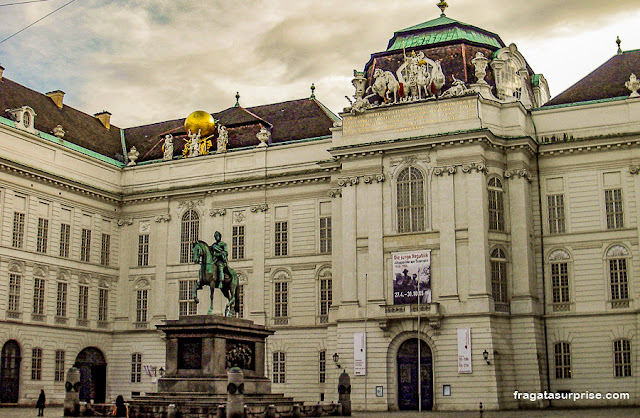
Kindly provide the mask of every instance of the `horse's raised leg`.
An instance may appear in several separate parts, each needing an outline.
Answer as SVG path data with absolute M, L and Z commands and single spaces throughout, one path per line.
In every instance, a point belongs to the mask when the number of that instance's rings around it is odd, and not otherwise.
M 211 315 L 213 311 L 213 305 L 214 291 L 215 287 L 211 286 L 210 287 L 210 307 L 207 313 L 209 315 Z

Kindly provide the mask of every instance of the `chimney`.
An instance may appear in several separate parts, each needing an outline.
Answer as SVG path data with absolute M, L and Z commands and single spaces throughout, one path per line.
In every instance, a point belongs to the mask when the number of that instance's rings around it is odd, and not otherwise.
M 0 80 L 2 79 L 3 75 L 4 68 L 1 64 L 0 66 Z
M 53 91 L 46 93 L 47 97 L 51 98 L 58 108 L 62 109 L 63 107 L 63 98 L 65 93 L 64 92 L 60 90 L 55 90 L 57 91 Z
M 110 119 L 111 113 L 107 111 L 104 111 L 97 113 L 93 116 L 95 117 L 104 125 L 106 129 L 110 130 Z

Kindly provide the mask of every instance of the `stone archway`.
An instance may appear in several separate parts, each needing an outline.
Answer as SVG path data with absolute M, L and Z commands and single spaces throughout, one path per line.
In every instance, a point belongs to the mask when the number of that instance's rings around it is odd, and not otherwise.
M 0 375 L 0 403 L 17 403 L 19 399 L 20 371 L 21 357 L 20 345 L 14 340 L 9 340 L 3 345 L 1 354 Z
M 398 349 L 396 356 L 397 366 L 397 391 L 398 406 L 400 410 L 418 410 L 421 399 L 422 411 L 431 410 L 433 407 L 434 394 L 433 391 L 433 357 L 430 349 L 426 342 L 417 338 L 411 338 L 403 342 Z M 420 351 L 420 361 L 418 361 L 418 351 Z M 420 380 L 417 374 L 420 368 Z M 418 350 L 418 340 L 420 343 L 420 350 Z M 421 387 L 419 391 L 419 383 Z
M 103 354 L 97 347 L 87 347 L 80 352 L 76 358 L 75 365 L 80 371 L 80 387 L 79 394 L 80 400 L 88 402 L 92 400 L 96 403 L 104 403 L 106 398 L 106 372 L 107 364 Z

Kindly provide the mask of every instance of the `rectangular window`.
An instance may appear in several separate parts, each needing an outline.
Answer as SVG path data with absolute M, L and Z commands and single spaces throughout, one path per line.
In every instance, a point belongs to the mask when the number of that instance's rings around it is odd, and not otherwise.
M 556 379 L 560 379 L 571 378 L 571 361 L 570 344 L 565 342 L 555 343 L 555 373 Z
M 54 382 L 65 382 L 65 351 L 61 350 L 55 350 L 55 371 Z
M 22 248 L 24 244 L 25 213 L 15 212 L 14 211 L 13 231 L 12 242 L 12 246 L 16 248 Z
M 99 289 L 99 293 L 98 316 L 98 321 L 103 321 L 103 322 L 108 320 L 108 289 Z
M 78 311 L 78 319 L 84 320 L 88 320 L 88 309 L 89 291 L 89 287 L 84 285 L 80 285 L 79 288 Z
M 624 224 L 623 219 L 622 189 L 611 189 L 609 190 L 605 190 L 605 202 L 607 222 L 607 229 L 612 229 L 623 228 Z
M 569 286 L 568 263 L 555 263 L 551 264 L 551 275 L 552 285 L 553 303 L 569 303 Z
M 37 244 L 36 251 L 42 253 L 46 253 L 48 245 L 48 240 L 49 220 L 44 218 L 39 218 L 38 222 L 37 237 Z
M 285 352 L 273 352 L 273 383 L 285 383 Z
M 67 287 L 68 289 L 67 283 L 62 282 L 58 282 L 57 285 L 56 311 L 56 316 L 61 317 L 66 317 L 67 313 Z
M 147 322 L 147 317 L 148 295 L 148 289 L 141 289 L 137 290 L 136 317 L 136 322 Z
M 618 340 L 614 342 L 614 357 L 615 377 L 628 377 L 632 376 L 631 369 L 631 342 L 628 340 Z
M 32 360 L 31 364 L 32 368 L 31 373 L 31 380 L 41 380 L 42 366 L 42 348 L 32 348 Z
M 149 234 L 143 234 L 139 235 L 138 250 L 138 266 L 149 266 Z
M 245 256 L 245 225 L 237 225 L 233 226 L 232 235 L 232 259 L 243 259 Z
M 320 217 L 320 253 L 332 253 L 332 244 L 331 240 L 332 238 L 332 234 L 331 217 Z
M 60 231 L 60 251 L 59 253 L 60 257 L 69 258 L 70 243 L 71 227 L 69 224 L 62 223 Z
M 548 198 L 549 227 L 549 232 L 553 234 L 565 233 L 565 219 L 564 198 L 564 194 L 556 194 L 554 195 L 549 195 Z
M 328 312 L 330 307 L 332 303 L 332 279 L 320 279 L 320 316 L 328 316 Z
M 193 298 L 193 292 L 197 282 L 196 280 L 181 280 L 179 283 L 179 315 L 182 316 L 197 315 L 197 306 Z
M 35 278 L 34 281 L 33 309 L 33 314 L 42 315 L 44 314 L 44 309 L 45 287 L 45 280 L 42 278 Z
M 279 222 L 275 222 L 275 228 L 274 251 L 274 256 L 284 256 L 288 255 L 288 221 L 281 221 Z
M 288 282 L 275 282 L 274 285 L 275 306 L 274 315 L 276 317 L 288 317 Z
M 86 229 L 82 228 L 82 236 L 81 247 L 80 260 L 84 262 L 90 262 L 91 240 L 91 230 Z
M 319 351 L 319 383 L 325 383 L 326 381 L 326 350 L 321 350 L 323 351 Z
M 142 355 L 139 353 L 133 353 L 131 357 L 131 383 L 140 383 L 142 374 L 141 372 L 142 368 Z
M 611 297 L 612 300 L 625 300 L 629 299 L 628 288 L 628 281 L 626 259 L 622 258 L 620 259 L 609 259 L 609 266 L 610 279 Z
M 8 311 L 15 312 L 19 312 L 20 302 L 20 296 L 21 276 L 20 274 L 10 273 L 9 276 L 9 292 L 8 307 Z
M 108 234 L 102 234 L 101 247 L 101 259 L 100 264 L 104 266 L 108 266 L 110 262 L 110 235 Z

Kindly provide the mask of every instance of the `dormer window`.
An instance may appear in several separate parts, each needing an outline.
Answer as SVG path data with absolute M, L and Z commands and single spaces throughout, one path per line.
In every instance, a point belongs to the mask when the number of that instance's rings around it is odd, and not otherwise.
M 15 109 L 6 109 L 11 115 L 16 124 L 16 128 L 21 129 L 28 131 L 32 133 L 36 133 L 35 124 L 34 125 L 36 113 L 31 107 L 27 106 L 23 106 Z
M 497 96 L 500 100 L 509 101 L 520 101 L 527 109 L 533 106 L 532 98 L 528 92 L 529 74 L 527 63 L 522 55 L 518 50 L 514 43 L 509 46 L 501 49 L 494 53 L 494 59 L 491 64 L 495 75 Z

